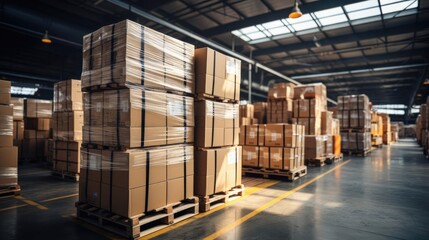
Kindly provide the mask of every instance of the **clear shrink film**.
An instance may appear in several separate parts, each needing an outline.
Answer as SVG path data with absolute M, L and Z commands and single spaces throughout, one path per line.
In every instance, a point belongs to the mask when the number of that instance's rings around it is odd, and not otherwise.
M 71 111 L 76 111 L 83 110 L 82 101 L 82 97 L 81 88 L 76 86 L 80 86 L 80 80 L 69 79 L 71 80 L 66 80 L 58 82 L 59 83 L 54 84 L 53 110 L 54 112 Z
M 51 118 L 52 116 L 52 101 L 48 100 L 32 99 L 26 99 L 24 104 L 25 116 L 31 118 Z
M 13 136 L 13 116 L 9 115 L 0 115 L 0 135 L 3 136 Z
M 194 98 L 186 96 L 168 93 L 160 91 L 148 91 L 142 86 L 129 85 L 128 88 L 112 90 L 108 90 L 83 94 L 84 102 L 84 115 L 83 142 L 115 147 L 120 146 L 127 148 L 158 146 L 183 143 L 193 143 L 194 125 Z
M 13 105 L 13 116 L 15 120 L 22 120 L 24 116 L 24 98 L 11 98 L 11 102 Z
M 122 86 L 126 84 L 137 85 L 141 85 L 147 88 L 162 89 L 182 92 L 187 93 L 194 93 L 194 46 L 131 21 L 127 20 L 114 24 L 105 26 L 90 34 L 83 37 L 83 58 L 82 81 L 82 88 L 100 85 L 107 85 L 111 84 Z
M 119 194 L 143 187 L 143 191 L 135 191 L 142 194 L 139 199 L 144 199 L 144 204 L 133 204 L 131 198 L 129 202 L 129 208 L 138 207 L 136 214 L 146 213 L 158 207 L 149 205 L 149 200 L 153 197 L 150 185 L 160 183 L 166 183 L 168 188 L 169 181 L 183 179 L 183 189 L 179 195 L 175 200 L 166 200 L 166 202 L 159 202 L 159 207 L 186 199 L 194 195 L 193 187 L 194 161 L 194 146 L 183 144 L 179 145 L 152 148 L 136 149 L 131 149 L 124 151 L 103 150 L 82 148 L 80 193 L 79 200 L 108 210 L 126 217 L 131 217 L 112 206 L 112 199 Z M 87 188 L 90 181 L 99 185 L 100 192 L 90 194 L 91 187 Z M 122 202 L 124 196 L 119 196 Z
M 0 179 L 17 179 L 18 175 L 18 171 L 17 167 L 1 167 L 0 170 Z M 0 184 L 1 187 L 13 185 L 15 184 L 7 183 L 3 183 L 5 184 Z

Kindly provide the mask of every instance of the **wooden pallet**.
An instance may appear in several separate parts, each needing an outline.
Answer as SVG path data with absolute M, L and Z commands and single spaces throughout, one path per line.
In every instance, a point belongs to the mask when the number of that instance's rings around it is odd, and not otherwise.
M 226 203 L 234 198 L 243 196 L 244 190 L 244 185 L 240 185 L 235 187 L 228 191 L 224 192 L 216 193 L 212 195 L 208 196 L 199 197 L 199 211 L 201 212 L 205 212 L 209 211 Z
M 198 209 L 199 205 L 197 196 L 174 204 L 171 204 L 157 210 L 130 218 L 123 217 L 112 213 L 104 209 L 98 208 L 78 201 L 75 205 L 77 209 L 77 218 L 124 237 L 132 239 L 136 239 L 167 227 L 171 225 L 199 214 Z
M 382 148 L 383 146 L 383 144 L 377 144 L 379 145 L 375 144 L 372 144 L 372 147 L 377 148 Z
M 311 159 L 306 159 L 305 161 L 305 165 L 310 166 L 320 167 L 324 166 L 327 159 L 326 157 L 317 157 L 319 158 Z
M 0 187 L 0 197 L 7 196 L 15 196 L 20 195 L 21 191 L 20 185 L 16 184 L 18 185 L 9 186 L 5 187 Z
M 229 103 L 234 103 L 236 104 L 240 102 L 237 100 L 229 99 L 225 99 L 215 96 L 207 94 L 201 93 L 199 94 L 197 94 L 196 97 L 197 100 L 203 100 L 207 99 L 218 102 Z
M 79 182 L 80 176 L 80 174 L 78 173 L 67 172 L 61 171 L 52 170 L 51 173 L 52 176 L 66 180 L 75 182 Z
M 357 150 L 353 151 L 347 151 L 346 153 L 350 156 L 360 156 L 365 157 L 372 151 L 370 150 L 362 150 L 356 151 Z
M 326 159 L 325 163 L 328 164 L 336 163 L 343 160 L 343 155 L 342 153 L 338 156 L 334 156 Z
M 258 168 L 243 167 L 242 170 L 243 175 L 253 176 L 258 175 L 256 176 L 261 176 L 264 178 L 277 178 L 286 179 L 290 181 L 293 181 L 300 178 L 301 177 L 305 176 L 307 173 L 307 166 L 302 166 L 295 169 L 288 171 L 274 170 L 270 169 Z

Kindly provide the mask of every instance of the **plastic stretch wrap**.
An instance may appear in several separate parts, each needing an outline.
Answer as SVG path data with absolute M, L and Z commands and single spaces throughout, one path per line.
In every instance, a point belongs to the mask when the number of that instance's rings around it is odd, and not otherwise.
M 52 101 L 47 100 L 33 99 L 25 99 L 24 104 L 24 109 L 25 117 L 32 118 L 51 118 L 52 116 Z
M 86 87 L 110 84 L 117 84 L 122 86 L 128 83 L 160 89 L 166 89 L 189 93 L 194 93 L 194 46 L 131 21 L 127 20 L 114 24 L 105 26 L 90 34 L 83 37 L 83 54 L 82 87 Z
M 0 116 L 0 136 L 13 136 L 13 116 L 1 115 Z
M 137 149 L 133 149 L 125 151 L 117 151 L 90 149 L 82 149 L 81 175 L 80 188 L 80 200 L 123 216 L 129 217 L 144 213 L 185 199 L 193 196 L 194 154 L 193 146 L 189 145 L 176 145 L 174 146 L 153 148 Z
M 82 133 L 82 128 L 84 120 L 83 111 L 73 111 L 71 112 L 54 112 L 52 120 L 53 124 L 53 137 L 55 140 L 68 141 L 82 141 L 83 136 Z
M 339 110 L 341 111 L 337 111 L 337 118 L 339 119 L 341 128 L 344 129 L 353 128 L 366 129 L 370 129 L 371 127 L 371 116 L 370 112 L 363 110 Z
M 261 147 L 251 146 L 243 146 L 243 155 L 242 159 L 244 167 L 256 167 L 269 169 L 286 170 L 292 170 L 299 167 L 304 165 L 304 156 L 302 148 L 295 148 L 273 147 L 267 147 L 259 146 Z
M 84 93 L 84 117 L 83 142 L 103 145 L 108 146 L 124 146 L 128 148 L 155 146 L 159 146 L 168 144 L 189 143 L 193 143 L 194 113 L 194 101 L 192 97 L 183 96 L 164 92 L 144 90 L 142 87 L 132 86 L 132 88 L 119 89 L 115 90 L 107 90 L 99 92 Z
M 53 169 L 57 171 L 63 172 L 74 173 L 80 173 L 81 148 L 81 142 L 63 141 L 55 141 L 53 148 Z
M 356 151 L 365 151 L 370 149 L 371 145 L 371 134 L 368 132 L 363 133 L 355 132 L 341 132 L 341 148 L 345 150 Z
M 238 145 L 239 137 L 239 105 L 237 104 L 217 102 L 208 100 L 203 100 L 195 102 L 196 134 L 196 143 L 198 147 L 214 147 Z
M 11 102 L 13 105 L 13 116 L 14 120 L 22 120 L 24 116 L 24 98 L 11 98 Z
M 54 86 L 54 100 L 53 102 L 54 112 L 73 111 L 79 111 L 83 110 L 83 104 L 81 88 L 81 80 L 66 80 L 56 83 Z
M 0 186 L 9 186 L 15 184 L 16 184 L 16 180 L 18 176 L 18 171 L 17 167 L 0 167 Z
M 370 111 L 369 100 L 369 98 L 364 94 L 360 94 L 362 95 L 355 95 L 339 96 L 337 99 L 337 106 L 338 110 L 361 110 Z

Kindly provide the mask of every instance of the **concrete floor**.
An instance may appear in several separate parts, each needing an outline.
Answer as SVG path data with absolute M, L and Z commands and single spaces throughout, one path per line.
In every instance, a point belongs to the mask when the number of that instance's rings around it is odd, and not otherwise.
M 151 235 L 156 239 L 200 239 L 206 237 L 224 239 L 400 239 L 429 239 L 429 162 L 422 154 L 422 150 L 411 140 L 403 140 L 398 143 L 374 151 L 366 158 L 359 157 L 345 158 L 343 162 L 319 168 L 311 168 L 307 176 L 293 183 L 288 182 L 262 181 L 263 186 L 271 185 L 263 189 L 260 184 L 249 188 L 252 194 L 241 199 L 228 206 L 206 215 L 195 217 L 180 227 Z M 0 239 L 105 239 L 118 237 L 79 221 L 75 217 L 74 203 L 77 199 L 78 184 L 57 180 L 51 177 L 48 170 L 34 166 L 20 168 L 19 178 L 23 190 L 21 199 L 12 197 L 0 198 Z M 246 178 L 247 186 L 258 184 L 260 181 Z

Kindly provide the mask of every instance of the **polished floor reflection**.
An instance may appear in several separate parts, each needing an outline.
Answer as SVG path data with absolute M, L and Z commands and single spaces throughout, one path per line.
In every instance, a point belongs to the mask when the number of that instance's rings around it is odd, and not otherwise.
M 247 179 L 250 195 L 210 214 L 198 217 L 179 227 L 161 234 L 151 235 L 157 239 L 200 239 L 205 237 L 223 239 L 394 239 L 429 239 L 429 229 L 426 225 L 429 221 L 429 161 L 422 156 L 422 151 L 413 140 L 403 140 L 398 143 L 375 150 L 367 158 L 359 157 L 344 158 L 344 162 L 320 168 L 310 168 L 308 176 L 295 182 L 275 182 Z M 0 198 L 0 239 L 23 239 L 29 237 L 39 239 L 107 239 L 116 237 L 74 219 L 74 203 L 77 199 L 77 184 L 52 179 L 47 170 L 36 167 L 27 167 L 20 170 L 20 179 L 23 190 L 22 199 L 12 198 Z

